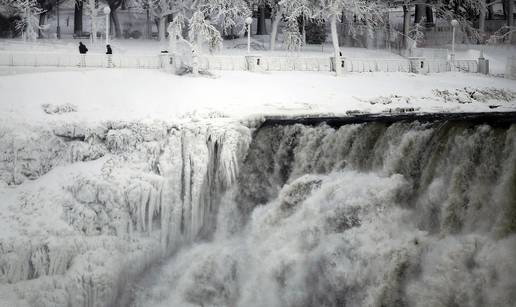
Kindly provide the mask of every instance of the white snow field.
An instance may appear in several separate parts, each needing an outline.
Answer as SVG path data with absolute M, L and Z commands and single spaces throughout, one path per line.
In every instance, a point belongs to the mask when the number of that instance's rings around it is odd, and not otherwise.
M 516 269 L 511 255 L 516 247 L 513 204 L 516 157 L 516 125 L 497 127 L 488 125 L 440 123 L 356 124 L 336 128 L 295 125 L 277 128 L 257 128 L 267 116 L 346 116 L 359 113 L 399 113 L 516 112 L 516 81 L 476 74 L 452 73 L 421 75 L 402 73 L 354 73 L 336 77 L 328 73 L 288 72 L 262 73 L 213 71 L 213 76 L 176 76 L 156 70 L 107 69 L 67 69 L 0 67 L 0 306 L 241 306 L 504 306 L 515 301 Z
M 381 73 L 347 74 L 338 78 L 329 73 L 284 72 L 270 73 L 228 72 L 214 72 L 214 77 L 182 77 L 151 70 L 123 70 L 113 69 L 46 71 L 40 72 L 18 68 L 6 68 L 0 78 L 0 89 L 1 93 L 0 114 L 5 124 L 12 121 L 35 125 L 56 121 L 71 121 L 98 122 L 110 120 L 174 120 L 180 118 L 226 117 L 237 119 L 267 115 L 303 115 L 307 114 L 342 115 L 349 111 L 377 113 L 398 108 L 412 108 L 421 112 L 482 112 L 491 110 L 489 106 L 496 105 L 498 111 L 516 110 L 515 97 L 478 96 L 461 93 L 453 99 L 443 99 L 434 90 L 477 89 L 491 88 L 508 91 L 507 94 L 516 92 L 516 81 L 473 74 L 451 73 L 420 75 L 401 73 Z M 77 111 L 58 115 L 49 115 L 41 110 L 44 104 L 60 105 L 71 104 L 77 107 Z

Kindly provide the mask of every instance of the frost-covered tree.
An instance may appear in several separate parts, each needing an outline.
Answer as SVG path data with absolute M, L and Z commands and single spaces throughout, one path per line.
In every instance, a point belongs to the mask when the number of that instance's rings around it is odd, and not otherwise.
M 287 50 L 292 51 L 299 51 L 303 44 L 303 39 L 301 34 L 299 30 L 299 25 L 297 21 L 297 20 L 292 19 L 288 19 L 287 22 L 285 34 L 285 43 Z
M 354 18 L 347 18 L 349 21 L 349 29 L 353 34 L 357 26 L 352 20 L 358 20 L 364 26 L 370 29 L 383 22 L 384 14 L 384 7 L 380 1 L 356 0 L 318 0 L 314 12 L 314 17 L 324 20 L 329 21 L 331 29 L 331 33 L 335 59 L 339 59 L 341 54 L 338 38 L 337 24 L 345 14 Z M 337 75 L 341 74 L 341 68 L 337 61 L 335 69 Z
M 412 29 L 408 34 L 408 37 L 411 39 L 412 43 L 411 49 L 413 49 L 417 48 L 424 38 L 425 34 L 423 24 L 422 26 L 423 18 L 420 23 L 416 23 Z
M 135 4 L 142 9 L 148 10 L 152 17 L 158 20 L 158 33 L 160 41 L 164 41 L 166 37 L 165 32 L 167 28 L 167 21 L 170 15 L 171 15 L 178 11 L 183 7 L 190 7 L 194 1 L 186 0 L 134 0 Z
M 120 22 L 118 18 L 117 10 L 121 7 L 124 2 L 124 0 L 106 0 L 106 1 L 109 6 L 111 11 L 110 14 L 110 22 L 112 22 L 114 26 L 115 36 L 115 37 L 120 38 L 122 35 L 121 29 Z
M 272 23 L 271 28 L 270 47 L 271 51 L 275 49 L 278 31 L 279 24 L 283 17 L 285 12 L 284 9 L 284 2 L 288 2 L 288 0 L 247 0 L 249 7 L 251 8 L 255 6 L 260 7 L 268 6 L 271 10 L 271 17 Z
M 172 53 L 176 53 L 177 51 L 177 44 L 179 40 L 183 40 L 183 32 L 187 21 L 184 14 L 179 14 L 177 15 L 176 15 L 172 22 L 170 22 L 168 26 L 167 31 L 169 34 L 169 52 Z
M 224 34 L 227 34 L 235 30 L 239 33 L 243 33 L 245 29 L 245 19 L 251 15 L 251 11 L 247 3 L 243 0 L 209 0 L 204 2 L 201 8 L 204 13 L 209 16 L 212 21 L 220 26 Z
M 458 21 L 460 29 L 471 38 L 480 40 L 480 34 L 484 32 L 485 28 L 485 16 L 488 10 L 495 2 L 483 0 L 395 0 L 381 0 L 386 4 L 392 7 L 402 6 L 404 11 L 404 29 L 403 34 L 406 39 L 411 28 L 410 18 L 413 7 L 418 18 L 414 21 L 420 21 L 423 17 L 421 12 L 425 9 L 430 9 L 434 12 L 436 17 L 443 21 L 449 22 L 454 19 Z M 478 28 L 475 23 L 478 17 Z M 404 46 L 409 47 L 407 43 Z
M 198 74 L 198 59 L 202 54 L 202 46 L 205 41 L 207 41 L 211 52 L 219 48 L 222 44 L 222 38 L 219 31 L 205 18 L 204 13 L 199 10 L 194 12 L 191 18 L 187 20 L 184 14 L 178 14 L 170 24 L 167 29 L 169 34 L 170 44 L 169 48 L 171 53 L 178 55 L 177 44 L 178 42 L 182 42 L 188 46 L 191 52 L 193 73 Z M 188 22 L 188 39 L 183 38 L 183 30 Z
M 292 43 L 296 41 L 297 34 L 301 35 L 302 44 L 305 42 L 305 38 L 304 29 L 303 30 L 303 34 L 299 33 L 299 20 L 303 18 L 303 23 L 306 18 L 312 18 L 317 4 L 317 2 L 313 0 L 281 0 L 279 4 L 283 9 L 285 17 L 287 21 L 287 25 L 286 29 L 285 38 L 290 40 L 287 45 Z M 297 26 L 297 29 L 294 27 Z
M 220 3 L 204 1 L 205 2 L 193 1 L 186 5 L 185 1 L 182 1 L 181 5 L 176 6 L 170 11 L 174 14 L 174 18 L 167 29 L 168 33 L 173 36 L 170 39 L 171 48 L 174 51 L 177 41 L 186 41 L 195 49 L 198 54 L 202 53 L 202 45 L 207 41 L 211 52 L 217 49 L 222 45 L 222 38 L 220 33 L 210 22 L 207 18 L 211 12 L 216 19 L 225 18 L 224 23 L 229 26 L 236 23 L 237 17 L 236 13 L 230 13 L 226 10 L 223 11 L 220 7 Z M 186 40 L 183 36 L 184 29 L 188 29 L 188 39 Z M 227 14 L 223 17 L 218 14 Z M 233 20 L 229 21 L 230 17 Z
M 86 9 L 86 15 L 90 15 L 91 25 L 91 31 L 90 35 L 91 43 L 95 45 L 97 41 L 98 17 L 101 11 L 101 8 L 99 4 L 98 0 L 85 0 L 82 2 L 84 2 Z
M 202 53 L 202 46 L 205 41 L 207 41 L 209 46 L 210 51 L 214 51 L 221 47 L 222 43 L 222 38 L 219 31 L 205 18 L 204 13 L 200 11 L 196 11 L 193 15 L 189 22 L 189 26 L 188 37 L 190 42 L 195 45 L 196 48 L 199 55 Z
M 0 14 L 1 14 L 6 17 L 12 17 L 17 16 L 19 12 L 15 4 L 19 1 L 15 0 L 0 0 Z
M 22 39 L 26 41 L 27 40 L 34 41 L 38 38 L 38 30 L 46 28 L 46 25 L 40 25 L 39 19 L 39 15 L 43 13 L 43 11 L 36 0 L 19 0 L 11 2 L 13 12 L 21 18 L 16 22 L 15 28 L 22 33 Z
M 280 0 L 269 0 L 269 5 L 271 8 L 271 16 L 272 22 L 271 29 L 270 46 L 270 50 L 274 50 L 275 49 L 279 24 L 283 16 L 284 10 Z

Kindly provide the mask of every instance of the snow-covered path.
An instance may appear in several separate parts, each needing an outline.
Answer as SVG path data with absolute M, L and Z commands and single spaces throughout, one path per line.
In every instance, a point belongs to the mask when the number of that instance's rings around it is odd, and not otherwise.
M 0 117 L 3 121 L 42 124 L 57 120 L 97 123 L 106 120 L 142 120 L 147 119 L 176 120 L 180 118 L 232 117 L 237 119 L 266 115 L 326 114 L 337 115 L 356 110 L 375 113 L 397 108 L 413 108 L 421 112 L 483 112 L 491 110 L 487 102 L 475 101 L 469 103 L 447 102 L 436 96 L 434 90 L 449 90 L 465 88 L 493 88 L 516 92 L 516 81 L 473 74 L 453 73 L 422 75 L 399 73 L 374 73 L 348 74 L 338 78 L 326 73 L 288 72 L 262 73 L 236 72 L 215 72 L 213 78 L 203 77 L 181 77 L 150 70 L 130 70 L 108 69 L 82 70 L 78 69 L 55 71 L 42 70 L 4 69 L 0 75 Z M 77 106 L 77 112 L 58 115 L 47 115 L 40 106 L 44 104 L 62 105 L 67 103 Z M 496 111 L 516 111 L 516 100 L 506 102 L 494 102 L 498 107 Z M 402 96 L 408 98 L 391 97 L 391 95 Z

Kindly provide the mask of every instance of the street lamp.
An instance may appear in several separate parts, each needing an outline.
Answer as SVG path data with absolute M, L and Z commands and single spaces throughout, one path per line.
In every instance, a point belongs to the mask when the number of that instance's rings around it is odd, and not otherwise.
M 251 50 L 251 25 L 253 21 L 253 18 L 251 17 L 247 17 L 245 20 L 245 22 L 247 25 L 248 45 L 247 43 L 248 51 L 249 54 Z
M 104 7 L 103 11 L 106 16 L 106 45 L 110 44 L 109 43 L 109 31 L 110 21 L 109 19 L 111 10 L 109 6 L 105 6 L 107 7 Z
M 455 37 L 456 29 L 459 24 L 459 22 L 455 19 L 454 18 L 451 22 L 452 28 L 452 48 L 451 61 L 455 61 Z
M 56 1 L 56 10 L 57 20 L 56 35 L 57 39 L 59 39 L 61 38 L 60 23 L 60 18 L 59 5 L 59 1 Z

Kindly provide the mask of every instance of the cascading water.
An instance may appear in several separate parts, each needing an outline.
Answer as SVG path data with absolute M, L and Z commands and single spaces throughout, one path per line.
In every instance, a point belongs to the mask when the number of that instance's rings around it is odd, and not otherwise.
M 134 288 L 132 306 L 444 306 L 516 306 L 516 150 L 516 125 L 494 126 L 475 124 L 467 122 L 437 121 L 426 123 L 412 121 L 391 124 L 373 123 L 345 125 L 341 127 L 291 125 L 265 126 L 256 131 L 235 185 L 220 200 L 215 233 L 211 239 L 184 248 Z

